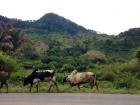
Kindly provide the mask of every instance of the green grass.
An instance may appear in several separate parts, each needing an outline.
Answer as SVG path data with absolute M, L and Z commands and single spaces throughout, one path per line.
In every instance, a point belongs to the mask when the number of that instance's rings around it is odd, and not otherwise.
M 124 73 L 123 70 L 126 67 L 132 66 L 130 65 L 117 63 L 116 64 L 102 65 L 94 65 L 96 66 L 92 69 L 86 71 L 92 71 L 98 74 L 97 76 L 99 85 L 99 91 L 97 91 L 95 87 L 92 90 L 88 84 L 81 85 L 81 89 L 79 90 L 76 86 L 74 87 L 70 87 L 70 85 L 66 83 L 64 84 L 62 83 L 64 75 L 64 73 L 56 73 L 58 84 L 59 89 L 59 93 L 106 93 L 117 94 L 115 93 L 122 94 L 140 94 L 140 88 L 139 86 L 140 80 L 135 78 L 136 77 L 132 75 L 128 78 L 124 75 L 123 74 L 123 78 L 119 75 Z M 27 86 L 23 87 L 22 79 L 28 75 L 33 71 L 31 70 L 17 70 L 11 74 L 9 81 L 8 79 L 9 87 L 9 92 L 12 93 L 28 93 L 29 91 L 29 87 L 31 86 Z M 110 72 L 112 71 L 117 74 L 117 79 L 119 79 L 121 83 L 129 83 L 126 81 L 130 81 L 131 84 L 132 82 L 132 86 L 130 88 L 118 87 L 116 89 L 115 83 L 116 79 L 115 77 L 115 81 L 108 81 L 104 79 L 104 75 L 110 76 L 111 75 L 107 75 L 109 71 Z M 48 87 L 48 83 L 40 83 L 39 86 L 39 92 L 43 93 L 47 93 Z M 36 87 L 34 86 L 32 90 L 32 92 L 36 93 Z M 2 92 L 6 92 L 6 87 L 2 88 Z M 55 88 L 56 87 L 54 87 L 51 92 L 57 92 Z M 116 83 L 119 85 L 118 83 L 119 81 Z M 125 80 L 124 81 L 124 82 L 121 81 Z
M 108 93 L 113 94 L 140 94 L 140 90 L 134 88 L 132 89 L 127 89 L 123 88 L 117 89 L 112 87 L 111 84 L 108 84 L 108 86 L 105 86 L 105 84 L 100 84 L 99 89 L 99 91 L 97 91 L 95 87 L 92 89 L 91 90 L 90 86 L 86 85 L 81 85 L 81 89 L 80 90 L 76 87 L 71 87 L 67 84 L 63 84 L 65 85 L 59 83 L 58 85 L 59 89 L 59 91 L 57 92 L 55 86 L 52 88 L 51 93 L 104 93 L 104 94 Z M 17 84 L 19 85 L 9 84 L 9 93 L 29 93 L 29 87 L 31 86 L 27 86 L 23 87 L 22 83 Z M 39 86 L 39 93 L 48 93 L 48 84 L 46 83 L 40 83 Z M 36 89 L 35 84 L 33 88 L 32 87 L 32 92 L 35 93 L 36 93 Z M 0 92 L 6 92 L 6 88 L 2 88 L 2 91 Z M 108 87 L 109 86 L 111 87 Z

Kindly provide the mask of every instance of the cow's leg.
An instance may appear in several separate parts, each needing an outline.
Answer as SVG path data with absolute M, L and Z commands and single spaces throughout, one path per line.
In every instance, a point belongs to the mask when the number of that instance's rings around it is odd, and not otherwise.
M 0 90 L 1 91 L 2 86 L 3 88 L 4 83 L 1 83 Z
M 49 83 L 49 87 L 48 91 L 49 93 L 52 87 L 52 83 L 50 81 Z
M 99 91 L 98 87 L 98 83 L 97 82 L 93 83 L 95 84 L 97 91 Z
M 3 83 L 0 83 L 0 94 L 1 92 L 1 88 L 3 87 Z
M 8 94 L 8 83 L 6 81 L 5 84 L 7 91 L 6 91 Z
M 36 85 L 37 92 L 38 94 L 38 82 Z
M 54 76 L 51 81 L 52 81 L 55 86 L 57 91 L 59 91 L 57 81 L 56 83 L 56 79 L 55 76 Z
M 31 92 L 33 85 L 32 83 L 30 86 L 30 92 Z
M 92 89 L 95 84 L 97 90 L 98 91 L 99 91 L 98 86 L 98 85 L 97 81 L 92 81 L 94 82 L 90 82 L 90 85 Z
M 57 83 L 55 80 L 52 80 L 52 81 L 56 87 L 56 90 L 59 91 Z
M 94 83 L 90 82 L 90 86 L 92 90 L 93 88 Z
M 96 88 L 99 92 L 98 85 L 96 75 L 94 77 L 94 82 L 93 80 L 95 87 L 96 85 Z
M 80 85 L 78 84 L 77 86 L 80 91 Z

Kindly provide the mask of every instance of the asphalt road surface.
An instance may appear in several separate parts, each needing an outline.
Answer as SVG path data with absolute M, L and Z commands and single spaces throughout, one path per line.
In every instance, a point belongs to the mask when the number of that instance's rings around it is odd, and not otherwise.
M 120 95 L 112 94 L 98 94 L 90 93 L 92 94 L 82 93 L 63 93 L 10 93 L 6 94 L 4 93 L 0 93 L 0 105 L 140 105 L 140 95 L 132 95 L 124 94 L 126 95 L 118 94 Z

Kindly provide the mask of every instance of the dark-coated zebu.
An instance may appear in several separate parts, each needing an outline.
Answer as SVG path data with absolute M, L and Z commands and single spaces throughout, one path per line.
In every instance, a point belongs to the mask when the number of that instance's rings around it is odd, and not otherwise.
M 23 84 L 24 86 L 30 84 L 30 93 L 34 83 L 36 83 L 37 93 L 38 91 L 38 83 L 41 82 L 48 82 L 49 83 L 49 87 L 48 91 L 50 91 L 52 86 L 55 85 L 58 92 L 58 88 L 57 83 L 55 79 L 55 74 L 54 70 L 35 70 L 37 69 L 33 70 L 33 71 L 30 75 L 25 78 L 24 77 Z

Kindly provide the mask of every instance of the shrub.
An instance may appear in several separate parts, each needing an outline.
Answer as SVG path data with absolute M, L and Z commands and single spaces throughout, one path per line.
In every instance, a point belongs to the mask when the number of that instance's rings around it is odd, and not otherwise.
M 128 88 L 133 88 L 136 86 L 134 85 L 137 81 L 137 80 L 134 76 L 128 75 L 122 75 L 116 79 L 114 83 L 114 86 L 117 88 L 125 88 L 130 89 Z
M 76 67 L 76 70 L 80 71 L 84 71 L 88 68 L 84 65 L 80 65 Z
M 48 69 L 48 65 L 47 64 L 39 63 L 35 65 L 34 64 L 34 68 L 41 69 Z
M 55 70 L 56 68 L 54 64 L 53 63 L 49 63 L 47 66 L 47 69 L 51 69 Z
M 139 46 L 136 51 L 135 56 L 137 58 L 140 60 L 140 46 Z
M 11 57 L 5 54 L 1 53 L 0 54 L 0 70 L 3 70 L 9 72 L 10 73 L 18 70 L 21 68 L 19 66 L 14 59 L 14 58 Z
M 107 62 L 106 61 L 106 57 L 102 52 L 94 50 L 90 50 L 92 51 L 88 51 L 86 54 L 82 55 L 86 57 L 94 63 L 98 62 L 103 63 Z
M 128 73 L 135 74 L 140 73 L 140 65 L 130 65 L 130 66 L 123 68 L 123 70 L 122 71 L 126 73 Z
M 32 69 L 34 65 L 29 63 L 24 63 L 23 66 L 25 69 Z
M 61 72 L 70 72 L 74 70 L 74 66 L 70 64 L 64 64 L 61 70 Z
M 43 56 L 41 60 L 41 62 L 47 64 L 53 61 L 57 62 L 61 62 L 62 61 L 60 57 L 54 56 Z
M 11 74 L 10 79 L 10 81 L 9 79 L 10 83 L 12 83 L 18 85 L 22 82 L 24 73 L 22 73 L 24 72 L 20 70 L 20 71 L 15 72 Z
M 24 63 L 23 66 L 25 69 L 31 69 L 35 68 L 40 69 L 47 69 L 47 64 L 45 64 L 38 62 L 34 62 L 32 63 Z
M 35 51 L 29 50 L 24 52 L 24 57 L 32 60 L 39 58 L 39 54 Z
M 64 75 L 59 73 L 60 74 L 57 74 L 56 78 L 57 82 L 61 83 L 62 85 L 63 83 Z
M 98 74 L 100 78 L 100 80 L 104 80 L 113 82 L 116 78 L 117 76 L 117 74 L 113 71 L 105 71 L 103 72 L 99 74 Z
M 47 65 L 48 68 L 51 69 L 58 69 L 62 67 L 62 66 L 61 62 L 51 61 L 53 62 L 51 62 L 48 64 Z

